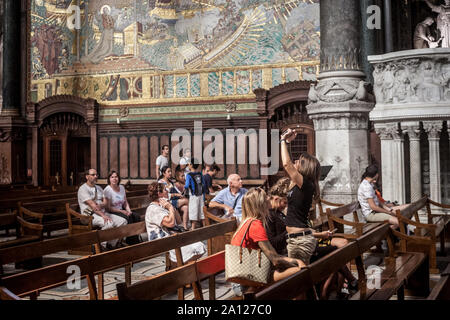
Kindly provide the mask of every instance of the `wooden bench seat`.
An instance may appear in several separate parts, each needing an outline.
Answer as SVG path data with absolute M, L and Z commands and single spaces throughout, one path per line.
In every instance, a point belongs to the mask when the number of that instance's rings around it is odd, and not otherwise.
M 334 251 L 304 268 L 295 274 L 287 278 L 277 282 L 252 295 L 245 296 L 246 299 L 267 300 L 292 299 L 305 292 L 328 277 L 332 274 L 338 271 L 341 266 L 354 259 L 357 260 L 358 272 L 358 279 L 360 292 L 353 296 L 353 299 L 389 299 L 396 292 L 404 286 L 408 279 L 409 288 L 415 293 L 424 296 L 428 295 L 429 277 L 427 260 L 425 255 L 421 253 L 401 253 L 394 259 L 389 260 L 386 264 L 386 272 L 381 276 L 384 276 L 383 286 L 378 290 L 372 290 L 367 287 L 367 283 L 364 266 L 360 255 L 387 237 L 391 236 L 391 231 L 387 223 L 382 224 L 378 224 L 376 228 L 350 242 L 344 247 Z
M 223 223 L 201 228 L 191 231 L 181 233 L 171 236 L 122 248 L 77 259 L 42 268 L 1 278 L 0 285 L 5 287 L 19 297 L 29 295 L 37 296 L 36 292 L 62 285 L 67 281 L 67 267 L 77 265 L 80 270 L 79 277 L 87 277 L 91 299 L 96 299 L 101 298 L 96 288 L 94 276 L 109 270 L 119 268 L 134 262 L 146 260 L 161 254 L 169 250 L 178 248 L 196 242 L 206 240 L 219 234 L 222 234 L 236 230 L 236 222 L 232 220 Z M 98 237 L 99 241 L 106 241 L 107 234 L 115 236 L 114 229 L 103 230 L 77 235 L 77 237 Z M 117 228 L 116 229 L 133 227 L 133 224 Z M 65 244 L 67 247 L 70 237 L 66 237 Z M 81 241 L 74 245 L 82 245 Z M 58 239 L 48 240 L 49 241 L 58 241 Z M 0 251 L 0 260 L 3 259 Z M 27 249 L 31 250 L 32 246 Z
M 450 264 L 448 264 L 447 267 L 441 274 L 440 280 L 437 283 L 433 288 L 430 294 L 427 299 L 428 300 L 450 300 Z
M 440 242 L 440 250 L 441 254 L 445 255 L 445 236 L 448 228 L 449 216 L 433 214 L 431 208 L 431 204 L 441 208 L 450 209 L 450 206 L 431 201 L 426 195 L 417 201 L 412 203 L 404 209 L 396 211 L 396 215 L 399 222 L 399 227 L 400 231 L 394 231 L 394 235 L 400 239 L 401 251 L 413 251 L 422 252 L 428 255 L 429 260 L 430 272 L 435 274 L 439 273 L 436 261 L 436 244 L 438 237 Z M 421 223 L 418 212 L 426 208 L 427 216 L 427 223 Z M 408 225 L 415 227 L 413 236 L 408 231 Z
M 404 288 L 406 284 L 419 268 L 423 268 L 427 274 L 428 272 L 428 266 L 426 254 L 420 253 L 407 252 L 405 253 L 400 253 L 395 259 L 386 259 L 384 269 L 380 275 L 380 288 L 368 288 L 366 292 L 359 291 L 350 299 L 355 300 L 388 300 L 395 294 L 397 294 L 397 300 L 404 300 Z M 429 293 L 429 276 L 422 279 L 423 286 L 421 291 L 424 298 Z M 423 271 L 420 273 L 423 275 Z
M 117 284 L 118 300 L 150 300 L 155 299 L 175 291 L 189 284 L 192 284 L 195 300 L 203 300 L 203 294 L 200 282 L 210 277 L 212 277 L 224 271 L 225 267 L 225 257 L 224 250 L 211 256 L 206 257 L 169 271 L 163 274 L 155 276 L 128 286 L 125 282 Z M 215 294 L 213 296 L 212 292 L 215 292 L 215 287 L 210 286 L 209 290 L 210 294 L 210 300 L 214 300 Z

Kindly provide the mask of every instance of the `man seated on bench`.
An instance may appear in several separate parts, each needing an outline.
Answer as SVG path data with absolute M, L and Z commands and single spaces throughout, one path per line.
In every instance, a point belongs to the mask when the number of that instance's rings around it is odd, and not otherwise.
M 367 222 L 381 222 L 388 221 L 392 229 L 397 229 L 399 225 L 398 219 L 396 218 L 395 213 L 396 209 L 402 210 L 410 204 L 407 204 L 399 206 L 387 205 L 381 205 L 377 196 L 373 184 L 379 177 L 377 165 L 372 165 L 367 167 L 362 177 L 360 185 L 358 189 L 358 200 L 360 204 L 362 212 Z
M 184 231 L 184 227 L 181 227 L 182 222 L 179 214 L 168 200 L 168 192 L 164 184 L 155 182 L 154 182 L 148 186 L 149 197 L 151 202 L 146 212 L 145 218 L 148 237 L 149 241 L 169 236 L 175 233 Z M 201 242 L 197 242 L 181 247 L 181 252 L 183 259 L 183 263 L 196 260 L 206 253 L 205 245 Z M 170 250 L 170 261 L 177 262 L 175 250 Z
M 237 174 L 231 174 L 227 180 L 228 187 L 220 191 L 211 201 L 208 208 L 212 209 L 216 208 L 224 210 L 225 214 L 222 218 L 227 218 L 236 217 L 238 223 L 239 223 L 242 215 L 241 209 L 242 207 L 242 199 L 248 190 L 242 187 L 242 181 L 241 177 Z
M 98 177 L 97 171 L 94 169 L 89 169 L 86 173 L 86 182 L 78 189 L 78 201 L 80 209 L 80 213 L 89 216 L 93 216 L 92 225 L 101 229 L 104 230 L 125 225 L 127 224 L 127 219 L 109 213 L 105 211 L 107 205 L 103 190 L 100 186 L 96 185 Z M 108 241 L 106 248 L 109 249 L 115 248 L 119 240 L 114 240 Z M 103 242 L 102 245 L 106 245 Z

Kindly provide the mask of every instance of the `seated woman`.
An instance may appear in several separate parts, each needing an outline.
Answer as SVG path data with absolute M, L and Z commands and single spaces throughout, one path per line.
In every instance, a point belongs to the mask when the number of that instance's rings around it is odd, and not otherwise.
M 251 188 L 244 196 L 242 200 L 242 221 L 238 229 L 231 240 L 232 245 L 240 246 L 242 240 L 247 229 L 249 223 L 253 221 L 245 238 L 243 244 L 243 248 L 259 249 L 259 247 L 273 265 L 273 270 L 271 277 L 271 281 L 278 281 L 287 277 L 299 271 L 305 265 L 301 260 L 284 257 L 278 254 L 273 247 L 270 242 L 264 227 L 267 219 L 270 204 L 269 203 L 267 195 L 263 189 L 259 188 Z
M 145 218 L 148 237 L 149 241 L 169 236 L 175 232 L 169 229 L 172 229 L 181 224 L 181 219 L 178 213 L 169 201 L 168 198 L 168 193 L 164 184 L 155 182 L 148 186 L 149 197 L 151 202 L 146 212 Z M 181 251 L 184 263 L 195 260 L 201 257 L 206 251 L 205 245 L 201 242 L 198 242 L 181 247 Z M 175 250 L 170 250 L 170 260 L 176 263 L 176 257 Z
M 119 216 L 127 220 L 127 224 L 135 223 L 140 221 L 140 215 L 137 214 L 131 211 L 126 195 L 125 187 L 120 184 L 121 179 L 116 171 L 111 171 L 107 178 L 108 186 L 104 190 L 104 196 L 106 203 L 107 211 L 112 214 Z M 140 243 L 141 241 L 139 235 L 135 235 L 126 238 L 126 243 L 130 245 Z
M 391 203 L 387 204 L 381 204 L 376 194 L 373 184 L 379 177 L 377 165 L 372 165 L 367 167 L 361 179 L 361 183 L 358 189 L 358 200 L 360 204 L 362 213 L 364 216 L 367 222 L 381 222 L 388 221 L 392 228 L 395 229 L 399 226 L 398 220 L 395 215 L 395 210 L 401 210 L 407 207 L 410 204 L 395 206 Z
M 181 212 L 183 219 L 183 225 L 184 229 L 188 230 L 188 224 L 187 226 L 188 220 L 188 216 L 189 200 L 182 195 L 182 191 L 179 190 L 176 185 L 173 181 L 172 174 L 172 170 L 169 166 L 164 166 L 161 170 L 162 174 L 159 178 L 158 183 L 163 183 L 166 187 L 166 188 L 169 193 L 169 199 L 173 207 Z M 176 174 L 180 175 L 182 172 L 184 177 L 184 171 L 179 170 Z

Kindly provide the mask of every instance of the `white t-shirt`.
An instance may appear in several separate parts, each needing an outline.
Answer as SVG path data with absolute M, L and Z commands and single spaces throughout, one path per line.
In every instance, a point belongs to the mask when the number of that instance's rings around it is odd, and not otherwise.
M 370 206 L 367 199 L 372 198 L 377 206 L 381 205 L 380 204 L 377 196 L 376 195 L 374 188 L 370 182 L 365 179 L 361 182 L 361 183 L 358 189 L 358 200 L 360 204 L 362 212 L 365 218 L 366 217 L 373 211 L 370 207 Z
M 160 166 L 159 167 L 160 175 L 161 173 L 161 169 L 165 166 L 169 166 L 169 163 L 168 158 L 162 155 L 161 155 L 157 157 L 156 161 L 156 165 Z
M 116 209 L 121 210 L 125 209 L 126 193 L 125 189 L 123 185 L 119 185 L 119 192 L 114 191 L 109 185 L 104 189 L 104 197 L 106 198 L 111 202 L 111 206 Z
M 77 194 L 78 196 L 78 201 L 80 209 L 80 211 L 83 215 L 84 210 L 89 208 L 90 210 L 90 206 L 85 203 L 85 201 L 90 200 L 94 200 L 97 204 L 101 204 L 103 201 L 104 194 L 103 190 L 100 186 L 96 185 L 95 187 L 91 187 L 86 183 L 84 183 L 79 189 Z M 97 196 L 95 199 L 95 189 L 97 189 Z
M 190 163 L 190 159 L 186 157 L 182 157 L 179 164 L 182 165 L 186 165 L 185 170 L 184 168 L 185 174 L 190 172 L 188 165 Z

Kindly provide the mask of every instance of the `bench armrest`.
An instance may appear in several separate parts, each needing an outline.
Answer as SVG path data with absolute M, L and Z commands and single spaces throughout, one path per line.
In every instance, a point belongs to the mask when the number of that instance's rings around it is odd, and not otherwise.
M 19 216 L 24 219 L 25 219 L 25 216 L 36 219 L 38 219 L 39 223 L 42 224 L 42 223 L 44 215 L 45 214 L 34 212 L 24 207 L 22 207 L 19 203 Z
M 428 203 L 441 208 L 450 209 L 450 205 L 439 203 L 432 200 L 428 198 Z
M 41 224 L 32 223 L 24 220 L 24 219 L 19 216 L 16 216 L 17 220 L 21 227 L 21 236 L 30 235 L 37 235 L 41 237 L 42 237 L 42 235 L 43 225 Z

